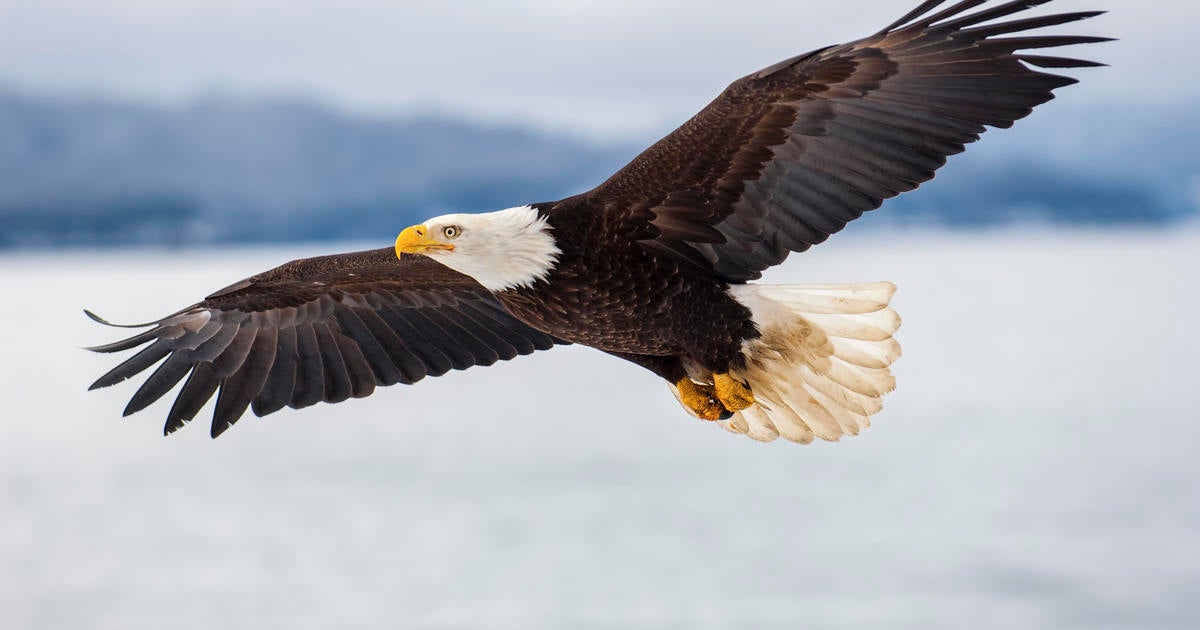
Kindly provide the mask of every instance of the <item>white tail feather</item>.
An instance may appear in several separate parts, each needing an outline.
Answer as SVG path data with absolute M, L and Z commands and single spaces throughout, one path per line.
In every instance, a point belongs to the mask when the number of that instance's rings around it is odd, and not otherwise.
M 742 285 L 730 287 L 730 294 L 750 309 L 762 336 L 744 344 L 745 367 L 730 374 L 748 383 L 756 399 L 755 405 L 718 424 L 730 431 L 762 441 L 771 441 L 781 436 L 790 441 L 805 444 L 816 438 L 835 442 L 844 435 L 855 435 L 869 425 L 869 416 L 882 410 L 882 396 L 895 388 L 895 380 L 888 367 L 901 355 L 900 346 L 892 337 L 900 325 L 900 317 L 888 306 L 896 287 L 890 283 L 835 285 Z

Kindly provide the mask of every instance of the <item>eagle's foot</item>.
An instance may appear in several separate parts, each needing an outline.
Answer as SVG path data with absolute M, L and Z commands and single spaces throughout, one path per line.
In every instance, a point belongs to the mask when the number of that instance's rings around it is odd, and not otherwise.
M 709 421 L 714 421 L 728 418 L 731 414 L 716 397 L 712 386 L 697 383 L 685 376 L 675 384 L 680 402 L 699 418 Z
M 754 395 L 746 384 L 732 377 L 726 373 L 713 375 L 714 384 L 713 389 L 716 397 L 722 406 L 730 411 L 735 412 L 748 408 L 755 403 Z

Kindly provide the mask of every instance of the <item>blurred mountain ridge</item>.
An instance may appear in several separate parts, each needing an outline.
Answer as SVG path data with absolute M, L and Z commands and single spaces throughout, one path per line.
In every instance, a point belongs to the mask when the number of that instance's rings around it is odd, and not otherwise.
M 177 108 L 79 97 L 43 96 L 0 86 L 0 247 L 99 246 L 142 243 L 269 242 L 377 237 L 437 213 L 483 211 L 571 195 L 599 183 L 654 140 L 620 141 L 604 147 L 540 130 L 422 115 L 366 119 L 302 98 L 250 99 L 214 95 Z M 875 225 L 939 225 L 979 227 L 1025 223 L 1108 225 L 1168 225 L 1196 215 L 1200 204 L 1200 122 L 1191 115 L 1195 107 L 1165 108 L 1148 116 L 1144 108 L 1066 109 L 1020 122 L 1015 130 L 987 134 L 987 141 L 958 157 L 929 185 L 889 203 L 870 222 Z

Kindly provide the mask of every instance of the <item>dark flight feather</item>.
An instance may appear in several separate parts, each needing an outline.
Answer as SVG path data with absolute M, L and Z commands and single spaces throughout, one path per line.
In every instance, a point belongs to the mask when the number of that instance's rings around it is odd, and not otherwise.
M 295 327 L 290 326 L 279 329 L 277 335 L 277 346 L 273 363 L 263 388 L 252 401 L 251 408 L 254 414 L 260 417 L 277 411 L 285 407 L 291 399 L 295 386 L 297 366 L 296 331 Z
M 220 384 L 220 380 L 214 375 L 214 371 L 210 362 L 202 362 L 194 364 L 192 371 L 168 413 L 164 428 L 164 435 L 174 432 L 195 418 L 202 407 L 216 392 Z

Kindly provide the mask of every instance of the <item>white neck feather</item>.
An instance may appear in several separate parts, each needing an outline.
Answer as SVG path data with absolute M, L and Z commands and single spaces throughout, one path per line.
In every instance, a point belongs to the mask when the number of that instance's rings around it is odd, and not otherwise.
M 449 267 L 473 278 L 486 288 L 494 292 L 531 286 L 537 281 L 546 277 L 554 267 L 561 252 L 556 243 L 544 218 L 531 206 L 522 206 L 489 213 L 443 215 L 429 220 L 425 224 L 430 234 L 441 234 L 445 227 L 453 225 L 459 228 L 460 235 L 450 241 L 456 249 L 445 251 L 432 251 L 427 254 Z

